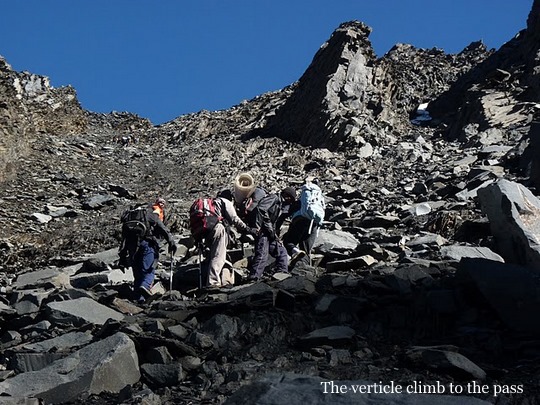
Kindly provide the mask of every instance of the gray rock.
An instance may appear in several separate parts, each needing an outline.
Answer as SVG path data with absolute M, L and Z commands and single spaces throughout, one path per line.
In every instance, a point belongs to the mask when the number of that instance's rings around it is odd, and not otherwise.
M 447 373 L 461 380 L 472 380 L 470 379 L 483 380 L 486 378 L 486 372 L 464 356 L 454 351 L 443 350 L 427 348 L 421 348 L 423 349 L 413 350 L 407 354 L 411 360 L 422 363 L 429 368 Z
M 479 191 L 478 196 L 482 210 L 489 218 L 491 229 L 497 243 L 497 251 L 507 262 L 521 264 L 540 272 L 540 200 L 535 196 L 527 188 L 520 184 L 503 179 L 496 183 L 484 188 Z
M 315 330 L 299 338 L 299 344 L 303 347 L 309 347 L 318 346 L 326 344 L 333 346 L 334 345 L 340 345 L 350 343 L 356 332 L 352 328 L 345 326 L 331 326 Z
M 170 334 L 179 339 L 185 339 L 189 334 L 189 332 L 184 326 L 180 325 L 174 325 L 167 328 Z
M 107 284 L 109 280 L 109 272 L 103 272 L 101 273 L 95 273 L 89 274 L 87 273 L 83 274 L 79 274 L 70 278 L 70 284 L 75 288 L 85 289 L 89 289 L 99 284 Z
M 110 204 L 117 198 L 111 195 L 98 194 L 90 197 L 85 200 L 82 204 L 82 208 L 85 210 L 98 210 L 102 208 L 106 205 Z
M 87 332 L 70 332 L 60 336 L 34 343 L 23 344 L 24 349 L 36 352 L 45 352 L 53 350 L 56 351 L 62 351 L 76 347 L 81 347 L 90 343 L 93 338 L 91 334 Z
M 480 183 L 477 181 L 473 181 L 468 184 L 467 188 L 457 193 L 456 196 L 459 200 L 466 201 L 471 200 L 477 196 L 479 190 L 484 188 L 493 183 L 494 182 L 493 178 L 488 180 L 485 180 Z
M 242 301 L 249 302 L 249 305 L 254 306 L 266 306 L 264 305 L 272 306 L 274 299 L 274 291 L 271 287 L 264 283 L 255 283 L 247 286 L 231 293 L 227 298 L 231 301 L 235 301 L 239 302 Z
M 364 269 L 376 263 L 377 262 L 372 256 L 368 255 L 365 255 L 348 259 L 338 260 L 331 261 L 326 264 L 326 270 L 329 272 L 350 271 L 351 270 Z
M 192 356 L 185 356 L 180 359 L 183 369 L 190 371 L 199 369 L 200 368 L 202 364 L 202 360 L 198 357 Z
M 292 276 L 280 281 L 275 284 L 276 287 L 286 291 L 294 295 L 302 294 L 303 295 L 305 294 L 310 295 L 315 293 L 315 287 L 314 282 L 306 277 L 297 275 Z
M 433 278 L 420 266 L 413 265 L 411 266 L 404 266 L 397 269 L 388 277 L 387 277 L 385 281 L 388 285 L 401 294 L 407 294 L 411 292 L 414 286 L 429 283 Z
M 21 290 L 13 293 L 12 296 L 12 302 L 14 301 L 13 307 L 16 309 L 19 315 L 35 313 L 39 311 L 41 307 L 43 300 L 47 298 L 51 293 L 51 291 L 35 290 Z
M 36 332 L 40 334 L 45 331 L 49 329 L 51 327 L 51 323 L 47 320 L 43 320 L 34 324 L 23 327 L 18 330 L 24 334 L 30 334 L 28 333 Z
M 459 272 L 470 276 L 481 293 L 495 310 L 506 325 L 514 330 L 528 332 L 540 332 L 540 325 L 534 320 L 540 304 L 540 281 L 535 271 L 524 267 L 485 259 L 469 258 L 463 258 L 459 266 Z
M 39 287 L 44 288 L 50 287 L 53 288 L 69 288 L 70 286 L 69 275 L 57 268 L 53 267 L 21 274 L 15 280 L 12 285 L 14 289 L 26 289 Z
M 406 243 L 406 246 L 413 247 L 422 245 L 426 245 L 441 246 L 447 243 L 448 240 L 441 236 L 436 234 L 430 233 L 425 232 L 425 233 L 421 235 L 414 238 Z
M 323 253 L 327 252 L 331 250 L 354 250 L 358 245 L 358 240 L 351 234 L 347 232 L 338 230 L 330 231 L 323 229 L 319 231 L 319 234 L 313 248 L 315 251 Z
M 173 358 L 169 352 L 166 346 L 161 346 L 159 347 L 152 348 L 146 352 L 145 357 L 147 362 L 153 364 L 168 364 L 172 362 Z
M 67 301 L 51 302 L 46 305 L 49 313 L 49 320 L 54 323 L 63 324 L 70 324 L 81 325 L 85 323 L 90 323 L 98 325 L 103 325 L 109 319 L 120 321 L 125 317 L 122 314 L 107 307 L 89 298 L 83 297 Z
M 483 258 L 497 261 L 504 262 L 504 259 L 490 249 L 486 247 L 469 246 L 455 245 L 441 247 L 441 257 L 444 259 L 449 259 L 453 260 L 458 261 L 465 257 L 472 258 Z
M 45 224 L 51 221 L 53 218 L 52 216 L 45 214 L 38 213 L 34 213 L 31 217 L 33 220 L 41 224 Z
M 20 374 L 0 383 L 0 393 L 21 397 L 41 398 L 48 403 L 60 403 L 75 400 L 80 394 L 98 394 L 102 392 L 117 393 L 128 385 L 136 383 L 140 377 L 137 354 L 134 343 L 124 334 L 119 333 L 92 344 L 63 359 L 57 361 L 49 366 L 37 371 Z
M 142 374 L 152 388 L 172 387 L 177 386 L 184 378 L 182 367 L 179 363 L 165 364 L 154 364 L 146 363 L 141 366 Z
M 235 339 L 239 331 L 237 319 L 223 314 L 216 314 L 202 325 L 201 331 L 212 337 L 219 347 L 222 347 L 230 341 Z
M 12 315 L 16 313 L 16 310 L 13 308 L 5 304 L 0 301 L 0 317 L 3 317 L 8 315 Z
M 32 371 L 37 371 L 53 363 L 53 362 L 66 356 L 65 354 L 59 353 L 16 353 L 12 356 L 10 356 L 10 360 L 9 362 L 10 368 L 14 370 L 18 373 L 24 373 Z
M 187 337 L 187 342 L 199 348 L 204 349 L 208 349 L 212 348 L 217 347 L 217 344 L 212 337 L 206 334 L 202 333 L 198 331 L 194 331 Z

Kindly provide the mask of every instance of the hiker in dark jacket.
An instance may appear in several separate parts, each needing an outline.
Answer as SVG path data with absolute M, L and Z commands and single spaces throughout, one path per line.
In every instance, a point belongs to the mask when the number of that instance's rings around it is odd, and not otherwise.
M 160 219 L 158 214 L 150 205 L 146 212 L 149 228 L 146 234 L 140 242 L 136 239 L 125 239 L 120 252 L 121 260 L 123 255 L 127 255 L 128 259 L 127 263 L 130 263 L 133 271 L 134 281 L 134 300 L 138 302 L 144 302 L 146 298 L 152 294 L 151 291 L 155 276 L 155 271 L 159 261 L 160 240 L 165 239 L 168 244 L 168 250 L 173 256 L 177 249 L 175 242 L 170 232 Z
M 262 278 L 268 259 L 269 254 L 275 258 L 276 265 L 275 268 L 276 272 L 288 272 L 288 260 L 287 253 L 282 243 L 279 238 L 277 223 L 282 211 L 282 207 L 286 205 L 287 201 L 279 194 L 269 194 L 260 200 L 254 210 L 254 215 L 248 225 L 256 230 L 255 245 L 255 252 L 249 267 L 249 273 L 248 280 L 255 281 Z

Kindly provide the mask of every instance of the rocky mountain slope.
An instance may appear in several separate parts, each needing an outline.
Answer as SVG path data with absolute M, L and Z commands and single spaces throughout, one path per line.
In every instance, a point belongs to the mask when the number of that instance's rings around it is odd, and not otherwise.
M 381 58 L 376 57 L 369 41 L 370 28 L 359 22 L 344 22 L 320 49 L 302 77 L 286 88 L 262 95 L 226 110 L 191 113 L 159 126 L 128 112 L 97 114 L 81 109 L 74 88 L 52 88 L 45 77 L 14 70 L 0 58 L 0 277 L 0 392 L 11 396 L 9 404 L 40 397 L 50 403 L 82 401 L 86 403 L 281 403 L 270 392 L 302 392 L 312 404 L 327 401 L 320 381 L 344 381 L 442 386 L 436 394 L 461 394 L 450 389 L 459 385 L 468 396 L 419 395 L 422 391 L 396 397 L 334 396 L 331 401 L 382 399 L 392 403 L 537 403 L 540 343 L 534 314 L 538 308 L 540 203 L 536 196 L 540 176 L 538 158 L 538 46 L 540 2 L 535 0 L 525 29 L 497 51 L 475 42 L 456 55 L 399 44 Z M 315 247 L 313 266 L 297 266 L 289 276 L 269 274 L 263 283 L 247 284 L 241 281 L 250 251 L 249 241 L 230 250 L 239 285 L 229 289 L 197 290 L 198 259 L 186 226 L 188 207 L 195 197 L 214 194 L 231 185 L 236 174 L 247 171 L 270 192 L 302 183 L 307 176 L 317 176 L 327 198 L 326 220 Z M 131 204 L 153 200 L 158 194 L 169 200 L 168 224 L 181 247 L 174 261 L 163 255 L 154 298 L 144 306 L 135 306 L 126 298 L 131 276 L 118 270 L 119 214 Z M 472 381 L 486 389 L 470 392 Z

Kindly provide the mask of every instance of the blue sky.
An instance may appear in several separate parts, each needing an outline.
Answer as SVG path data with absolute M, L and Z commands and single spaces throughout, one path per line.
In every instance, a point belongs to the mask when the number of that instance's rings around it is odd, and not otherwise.
M 0 53 L 15 70 L 29 72 L 49 77 L 53 86 L 73 85 L 83 108 L 97 112 L 128 111 L 149 119 L 156 125 L 190 112 L 225 109 L 266 92 L 280 89 L 298 80 L 309 65 L 316 52 L 342 22 L 353 20 L 363 21 L 373 29 L 370 39 L 377 55 L 382 57 L 395 43 L 406 43 L 421 48 L 437 47 L 449 53 L 457 53 L 473 41 L 481 40 L 490 48 L 498 48 L 524 28 L 533 0 L 459 0 L 445 1 L 423 0 L 189 0 L 14 0 L 2 3 L 0 15 Z

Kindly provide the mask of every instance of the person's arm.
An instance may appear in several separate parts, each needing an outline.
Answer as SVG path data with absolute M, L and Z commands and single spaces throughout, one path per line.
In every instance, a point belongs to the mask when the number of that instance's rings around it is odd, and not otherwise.
M 221 203 L 223 208 L 222 210 L 222 214 L 229 223 L 233 225 L 236 229 L 242 233 L 253 233 L 250 227 L 246 224 L 241 219 L 237 214 L 234 206 L 232 202 L 226 199 L 221 199 Z
M 148 215 L 148 220 L 153 230 L 154 235 L 162 237 L 166 239 L 169 246 L 169 251 L 174 253 L 176 250 L 176 244 L 172 235 L 168 229 L 164 224 L 159 218 L 158 214 L 151 211 Z

